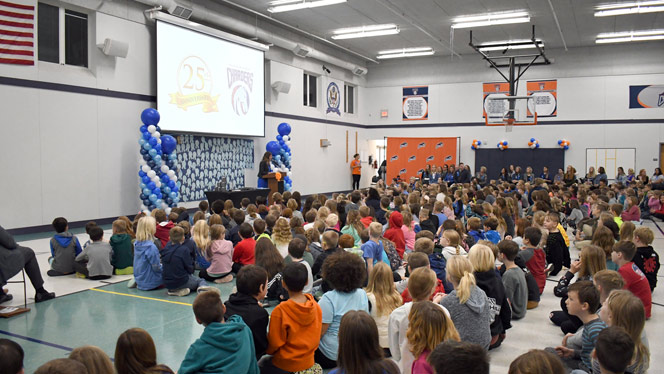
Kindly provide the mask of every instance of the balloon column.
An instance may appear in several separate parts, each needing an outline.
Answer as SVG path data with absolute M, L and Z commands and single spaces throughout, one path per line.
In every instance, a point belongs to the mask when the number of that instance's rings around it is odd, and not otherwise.
M 528 143 L 529 148 L 534 149 L 536 149 L 540 147 L 538 140 L 534 139 L 536 138 L 531 138 L 529 142 Z
M 161 135 L 158 124 L 160 117 L 159 112 L 151 107 L 142 111 L 141 118 L 143 124 L 140 128 L 141 134 L 139 141 L 141 158 L 139 162 L 140 168 L 139 172 L 142 204 L 141 209 L 143 211 L 158 208 L 165 209 L 176 206 L 180 198 L 179 192 L 180 185 L 175 174 L 175 167 L 177 159 L 175 149 L 177 144 L 176 139 L 169 135 Z
M 476 139 L 473 139 L 473 141 L 471 145 L 471 149 L 474 150 L 475 150 L 480 146 L 482 145 L 482 142 Z
M 558 140 L 557 144 L 564 150 L 568 150 L 570 145 L 570 143 L 568 140 L 562 139 L 560 140 Z
M 503 140 L 498 143 L 497 144 L 497 148 L 501 150 L 505 150 L 508 149 L 508 142 L 504 140 Z
M 279 166 L 277 171 L 285 173 L 284 182 L 284 189 L 288 191 L 292 191 L 291 155 L 292 157 L 290 146 L 292 139 L 290 135 L 291 131 L 291 126 L 286 122 L 279 124 L 277 130 L 279 135 L 276 136 L 277 141 L 271 141 L 267 143 L 266 148 L 273 156 L 273 163 Z

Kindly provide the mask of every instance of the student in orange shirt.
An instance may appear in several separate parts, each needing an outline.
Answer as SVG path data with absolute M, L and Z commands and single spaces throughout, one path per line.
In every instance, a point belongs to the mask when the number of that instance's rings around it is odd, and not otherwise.
M 282 272 L 282 284 L 289 294 L 289 299 L 281 303 L 272 311 L 269 325 L 267 354 L 272 355 L 270 359 L 260 360 L 261 373 L 278 373 L 303 371 L 311 368 L 315 365 L 314 354 L 318 347 L 322 323 L 322 310 L 311 294 L 303 294 L 302 290 L 308 281 L 307 267 L 299 263 L 289 263 Z
M 359 159 L 359 154 L 355 154 L 353 159 L 350 164 L 351 172 L 352 170 L 353 184 L 352 189 L 355 190 L 359 190 L 359 184 L 361 173 L 361 163 Z

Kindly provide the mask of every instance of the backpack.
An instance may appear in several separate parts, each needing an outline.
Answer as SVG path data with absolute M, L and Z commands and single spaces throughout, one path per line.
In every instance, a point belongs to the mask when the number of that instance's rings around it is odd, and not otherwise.
M 398 270 L 402 265 L 402 260 L 397 251 L 395 244 L 391 241 L 384 238 L 381 238 L 385 252 L 387 255 L 390 265 L 392 271 Z

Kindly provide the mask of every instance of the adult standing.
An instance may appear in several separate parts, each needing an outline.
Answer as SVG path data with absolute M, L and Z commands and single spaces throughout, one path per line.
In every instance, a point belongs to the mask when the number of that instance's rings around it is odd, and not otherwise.
M 268 182 L 264 175 L 270 174 L 270 165 L 272 158 L 272 152 L 265 152 L 263 157 L 259 165 L 258 179 L 257 188 L 268 188 Z
M 359 154 L 356 153 L 353 157 L 353 159 L 350 164 L 351 173 L 352 173 L 353 182 L 352 190 L 359 190 L 359 183 L 361 175 L 361 163 L 359 159 Z
M 0 225 L 0 303 L 12 300 L 12 296 L 4 293 L 3 287 L 9 279 L 24 269 L 36 291 L 35 298 L 35 302 L 40 302 L 55 298 L 55 294 L 47 291 L 42 287 L 44 283 L 36 257 L 34 252 L 31 248 L 19 246 L 11 235 Z
M 465 166 L 461 161 L 457 170 L 455 173 L 455 176 L 454 181 L 457 183 L 470 183 L 470 174 L 469 170 L 465 168 Z

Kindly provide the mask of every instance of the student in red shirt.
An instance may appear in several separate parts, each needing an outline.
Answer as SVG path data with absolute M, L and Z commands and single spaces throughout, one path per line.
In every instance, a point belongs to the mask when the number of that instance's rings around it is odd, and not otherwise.
M 233 263 L 232 268 L 232 272 L 237 274 L 244 265 L 253 264 L 255 263 L 255 248 L 256 242 L 253 237 L 254 231 L 251 225 L 245 222 L 240 225 L 239 233 L 242 239 L 234 248 L 232 259 Z
M 611 256 L 612 260 L 619 266 L 618 272 L 623 278 L 625 282 L 624 288 L 630 291 L 642 301 L 645 309 L 646 319 L 649 319 L 651 315 L 652 297 L 648 280 L 640 269 L 632 261 L 637 249 L 634 243 L 630 241 L 621 241 L 613 245 Z
M 545 270 L 546 262 L 546 255 L 543 249 L 537 247 L 537 246 L 541 239 L 542 233 L 540 229 L 535 227 L 527 227 L 524 232 L 523 243 L 525 248 L 519 252 L 518 257 L 522 258 L 531 274 L 532 274 L 539 288 L 540 294 L 543 292 L 546 282 L 546 274 Z
M 383 235 L 385 238 L 393 242 L 399 255 L 402 259 L 405 251 L 405 240 L 403 232 L 401 228 L 403 224 L 403 218 L 401 213 L 395 211 L 390 214 L 389 219 L 389 227 Z
M 155 237 L 160 240 L 161 244 L 161 248 L 164 248 L 169 241 L 170 240 L 169 235 L 170 230 L 175 226 L 174 223 L 168 220 L 165 211 L 161 209 L 156 209 L 151 212 L 157 223 Z

